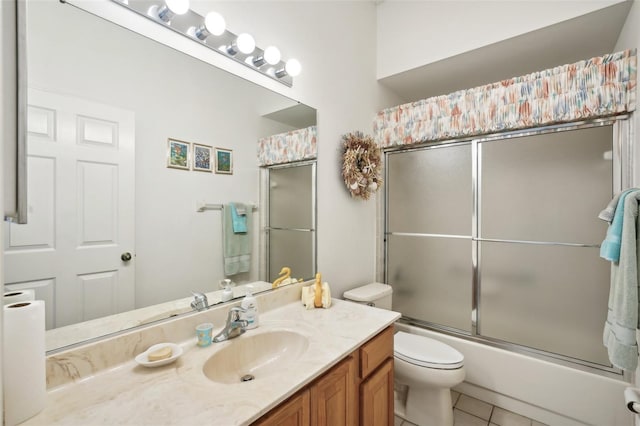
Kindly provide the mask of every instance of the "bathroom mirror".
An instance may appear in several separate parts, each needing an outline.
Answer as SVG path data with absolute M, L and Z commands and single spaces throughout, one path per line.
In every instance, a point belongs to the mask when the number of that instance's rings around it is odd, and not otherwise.
M 262 220 L 256 147 L 258 138 L 315 125 L 316 110 L 65 3 L 27 0 L 28 130 L 29 224 L 23 225 L 5 224 L 5 291 L 32 289 L 47 305 L 47 325 L 50 350 L 189 311 L 193 292 L 210 293 L 210 303 L 218 302 L 219 281 L 223 279 L 222 206 L 234 201 L 246 204 L 253 230 L 250 271 L 228 277 L 236 283 L 235 297 L 244 295 L 243 285 L 254 282 L 258 291 L 270 289 L 264 267 L 260 228 Z M 193 162 L 194 152 L 199 158 L 195 168 Z

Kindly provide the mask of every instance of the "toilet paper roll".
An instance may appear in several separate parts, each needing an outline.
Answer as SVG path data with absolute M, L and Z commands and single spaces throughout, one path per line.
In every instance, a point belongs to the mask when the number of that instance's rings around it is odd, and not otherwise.
M 27 301 L 4 305 L 3 362 L 4 405 L 5 411 L 5 425 L 12 426 L 24 421 L 40 412 L 45 407 L 46 393 L 45 326 L 45 310 L 44 301 Z
M 628 409 L 636 414 L 640 412 L 640 389 L 628 387 L 624 392 L 625 403 Z
M 25 301 L 35 300 L 35 293 L 33 289 L 28 289 L 24 290 L 9 291 L 4 293 L 3 301 L 3 305 Z

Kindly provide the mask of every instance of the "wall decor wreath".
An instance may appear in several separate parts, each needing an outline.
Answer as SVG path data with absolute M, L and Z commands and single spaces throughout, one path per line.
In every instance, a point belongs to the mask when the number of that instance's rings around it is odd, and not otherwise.
M 342 177 L 352 197 L 358 197 L 365 200 L 369 199 L 371 194 L 381 187 L 383 182 L 381 175 L 382 175 L 381 153 L 371 136 L 364 135 L 362 132 L 353 132 L 342 136 L 343 144 L 343 152 Z

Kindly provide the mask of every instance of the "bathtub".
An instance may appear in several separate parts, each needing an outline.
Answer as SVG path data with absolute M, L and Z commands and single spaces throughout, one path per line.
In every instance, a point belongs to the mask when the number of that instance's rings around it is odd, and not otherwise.
M 552 426 L 559 425 L 575 426 L 580 425 L 617 426 L 634 426 L 634 416 L 625 406 L 623 391 L 629 384 L 623 381 L 537 359 L 521 354 L 402 323 L 396 323 L 396 329 L 433 338 L 448 344 L 462 353 L 465 358 L 466 380 L 454 390 Z

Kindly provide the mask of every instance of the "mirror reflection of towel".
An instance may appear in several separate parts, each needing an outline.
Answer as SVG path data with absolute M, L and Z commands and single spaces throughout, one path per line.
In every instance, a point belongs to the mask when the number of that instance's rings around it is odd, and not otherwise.
M 244 204 L 240 203 L 230 203 L 229 205 L 231 212 L 232 225 L 234 233 L 247 233 L 247 208 Z
M 223 239 L 224 271 L 226 276 L 229 276 L 245 272 L 249 272 L 251 264 L 252 234 L 248 231 L 251 226 L 250 215 L 245 215 L 245 232 L 241 233 L 235 233 L 233 227 L 233 213 L 234 209 L 229 205 L 225 205 L 223 209 L 223 218 L 222 222 L 223 228 Z

